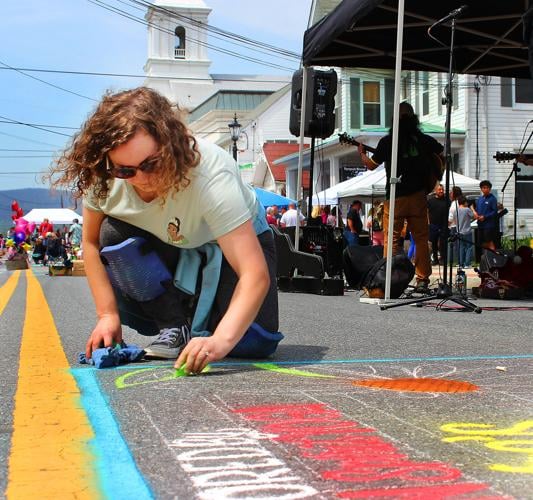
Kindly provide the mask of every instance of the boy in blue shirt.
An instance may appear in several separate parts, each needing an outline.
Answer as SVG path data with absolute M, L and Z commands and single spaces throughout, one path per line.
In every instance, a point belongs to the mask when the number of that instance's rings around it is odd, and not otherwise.
M 480 182 L 481 195 L 476 202 L 475 215 L 478 227 L 479 240 L 483 248 L 492 250 L 496 250 L 495 240 L 496 242 L 498 234 L 497 207 L 497 202 L 496 198 L 491 192 L 492 185 L 490 181 L 486 180 Z

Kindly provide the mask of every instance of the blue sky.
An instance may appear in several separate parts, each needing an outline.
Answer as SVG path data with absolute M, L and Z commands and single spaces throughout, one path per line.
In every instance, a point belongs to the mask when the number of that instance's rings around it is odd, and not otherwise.
M 116 90 L 138 86 L 144 79 L 107 76 L 69 75 L 56 73 L 28 72 L 29 77 L 5 67 L 141 75 L 147 55 L 146 26 L 115 14 L 87 0 L 6 0 L 0 3 L 0 17 L 3 21 L 0 33 L 0 147 L 0 190 L 30 187 L 44 187 L 39 176 L 31 173 L 46 170 L 56 151 L 62 150 L 73 130 L 69 128 L 52 128 L 56 133 L 45 132 L 32 127 L 2 122 L 14 120 L 30 124 L 60 127 L 79 127 L 107 88 Z M 251 38 L 300 53 L 303 35 L 307 25 L 311 0 L 271 0 L 267 2 L 256 0 L 204 0 L 212 10 L 209 19 L 211 25 Z M 291 70 L 279 70 L 210 51 L 211 73 L 262 74 L 292 74 Z M 125 10 L 141 19 L 145 12 L 137 9 L 127 0 L 100 0 L 106 4 Z M 261 59 L 265 56 L 210 38 L 211 44 Z M 297 62 L 271 58 L 272 62 L 297 69 Z M 71 94 L 50 85 L 65 88 Z

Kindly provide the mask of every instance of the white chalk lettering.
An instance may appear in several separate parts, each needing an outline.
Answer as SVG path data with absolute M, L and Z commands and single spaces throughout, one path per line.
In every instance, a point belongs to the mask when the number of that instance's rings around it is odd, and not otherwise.
M 314 497 L 318 492 L 312 487 L 305 484 L 302 478 L 293 473 L 287 464 L 277 458 L 267 449 L 262 446 L 261 440 L 271 439 L 272 435 L 254 430 L 229 428 L 207 433 L 188 433 L 170 443 L 170 447 L 176 451 L 176 457 L 184 471 L 187 472 L 198 492 L 198 497 L 206 500 L 242 498 L 251 494 L 257 498 L 273 498 L 287 500 Z

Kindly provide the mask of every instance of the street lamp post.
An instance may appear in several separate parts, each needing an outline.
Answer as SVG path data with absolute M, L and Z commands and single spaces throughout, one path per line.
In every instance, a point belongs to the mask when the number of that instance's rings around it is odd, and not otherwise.
M 228 126 L 230 130 L 231 139 L 233 142 L 233 150 L 232 148 L 233 156 L 234 160 L 237 161 L 237 142 L 239 138 L 240 134 L 241 124 L 238 124 L 236 112 L 234 117 L 233 122 L 229 123 Z

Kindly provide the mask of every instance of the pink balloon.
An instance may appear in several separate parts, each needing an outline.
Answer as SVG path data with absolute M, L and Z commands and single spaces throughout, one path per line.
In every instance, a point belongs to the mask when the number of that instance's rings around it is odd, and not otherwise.
M 33 233 L 35 229 L 36 225 L 36 223 L 34 222 L 29 222 L 27 227 L 26 230 L 29 234 Z
M 27 220 L 22 217 L 19 217 L 16 222 L 16 224 L 22 226 L 22 227 L 26 227 L 29 223 Z
M 15 231 L 16 233 L 21 232 L 25 233 L 26 231 L 26 227 L 28 226 L 22 225 L 17 222 L 16 226 L 15 227 Z

